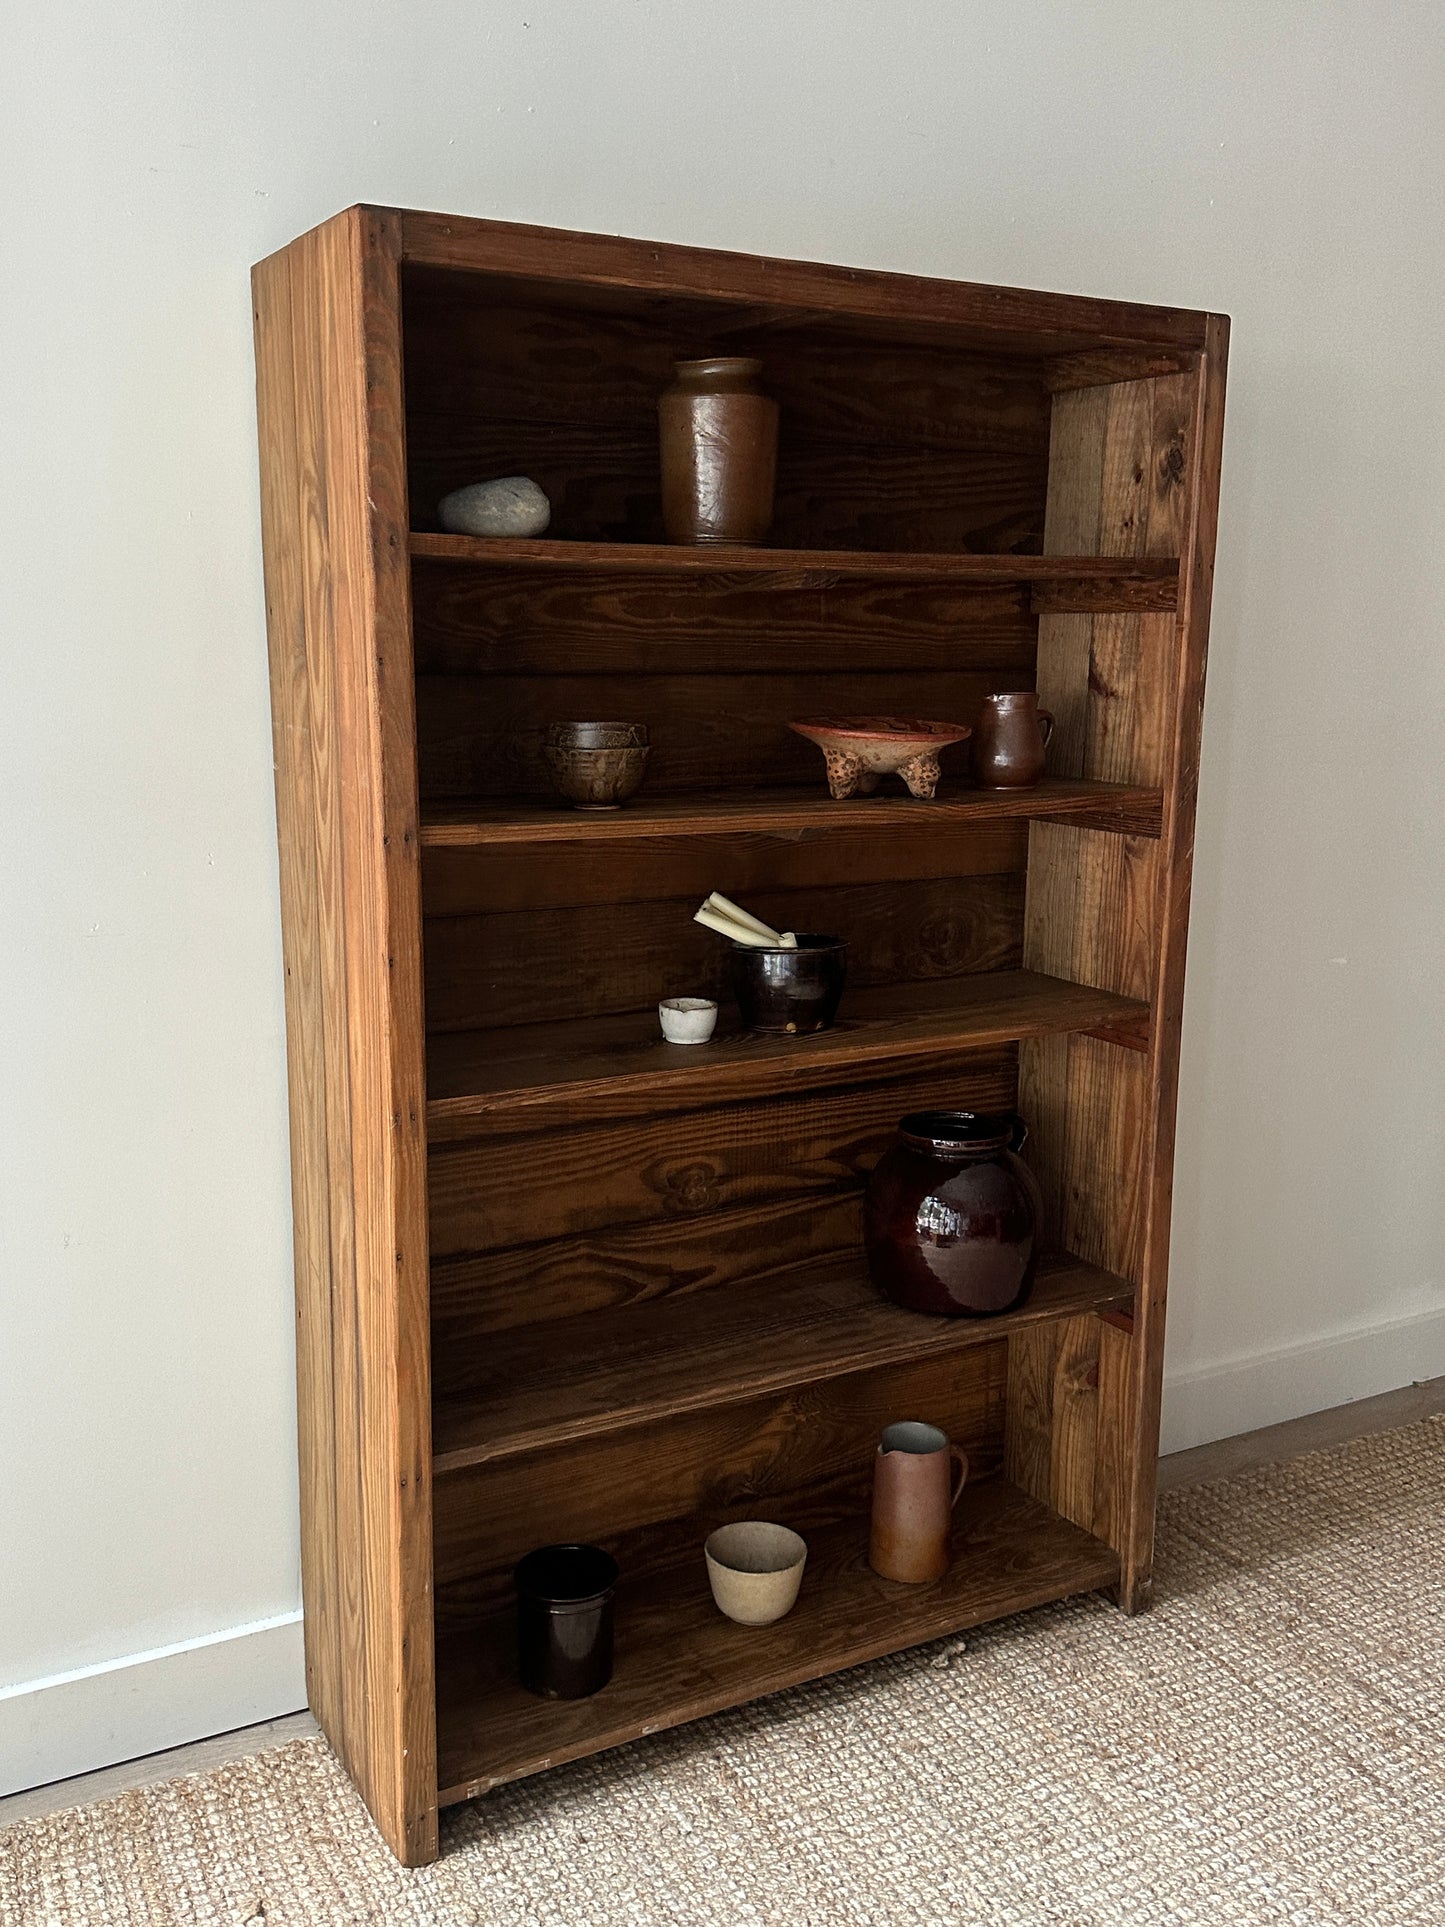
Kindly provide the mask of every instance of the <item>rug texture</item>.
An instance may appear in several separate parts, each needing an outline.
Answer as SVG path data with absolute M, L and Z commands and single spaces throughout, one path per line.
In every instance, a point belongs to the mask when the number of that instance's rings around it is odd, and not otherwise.
M 1432 1927 L 1445 1917 L 1445 1417 L 1168 1497 L 1162 1505 L 1156 1606 L 1131 1622 L 1099 1598 L 1044 1609 L 515 1785 L 444 1817 L 441 1862 L 416 1873 L 395 1866 L 323 1742 L 299 1741 L 231 1766 L 12 1828 L 0 1836 L 0 1921 L 11 1927 L 636 1927 L 798 1923 L 800 1927 L 949 1927 L 1054 1923 Z

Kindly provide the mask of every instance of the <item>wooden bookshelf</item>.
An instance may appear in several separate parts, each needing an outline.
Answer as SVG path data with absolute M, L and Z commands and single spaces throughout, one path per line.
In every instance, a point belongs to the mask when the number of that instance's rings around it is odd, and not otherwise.
M 996 1616 L 1104 1586 L 1132 1613 L 1148 1600 L 1192 817 L 1220 452 L 1227 325 L 1219 315 L 783 262 L 394 210 L 351 208 L 257 267 L 254 288 L 290 1079 L 307 1677 L 311 1704 L 396 1854 L 410 1865 L 435 1857 L 438 1809 L 508 1780 Z M 1027 1118 L 1052 1252 L 1025 1307 L 1001 1319 L 937 1321 L 886 1304 L 868 1284 L 860 1252 L 861 1187 L 905 1110 L 1015 1107 Z M 777 511 L 766 549 L 687 549 L 662 540 L 654 407 L 675 360 L 722 350 L 757 354 L 782 412 Z M 955 749 L 937 799 L 828 799 L 819 752 L 786 727 L 810 712 L 971 716 L 987 692 L 1029 686 L 1058 718 L 1045 782 L 1012 796 L 974 790 Z M 615 1679 L 587 1702 L 535 1700 L 515 1680 L 511 1568 L 535 1544 L 571 1536 L 604 1543 L 622 1565 Z M 729 1008 L 723 950 L 690 916 L 715 887 L 786 928 L 836 930 L 850 941 L 850 980 L 837 1027 L 813 1038 L 746 1036 Z M 972 1462 L 946 1578 L 909 1589 L 878 1580 L 864 1560 L 870 1468 L 879 1429 L 895 1417 L 930 1418 Z M 754 1515 L 793 1524 L 810 1543 L 799 1606 L 775 1627 L 745 1632 L 712 1608 L 700 1548 L 713 1525 Z M 654 743 L 644 790 L 615 816 L 582 816 L 556 804 L 540 752 L 548 721 L 592 715 L 647 721 Z M 544 539 L 488 542 L 438 532 L 435 503 L 467 480 L 529 473 L 554 504 Z M 698 989 L 725 1004 L 715 1041 L 697 1051 L 660 1042 L 655 999 Z

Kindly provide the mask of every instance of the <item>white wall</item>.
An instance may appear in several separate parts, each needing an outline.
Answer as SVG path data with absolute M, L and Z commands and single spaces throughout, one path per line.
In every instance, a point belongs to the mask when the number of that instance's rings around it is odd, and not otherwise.
M 1052 0 L 756 0 L 706 7 L 612 0 L 138 2 L 10 10 L 0 80 L 3 171 L 4 671 L 0 715 L 3 1091 L 0 1136 L 0 1688 L 0 1765 L 35 1780 L 300 1702 L 282 1009 L 257 512 L 247 269 L 253 260 L 355 199 L 1229 310 L 1236 323 L 1183 1082 L 1168 1434 L 1184 1444 L 1444 1370 L 1440 825 L 1445 429 L 1440 363 L 1445 27 L 1433 6 Z

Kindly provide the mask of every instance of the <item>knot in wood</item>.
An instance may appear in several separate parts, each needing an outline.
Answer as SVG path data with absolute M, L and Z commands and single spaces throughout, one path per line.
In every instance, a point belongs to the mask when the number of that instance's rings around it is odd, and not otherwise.
M 718 1185 L 719 1173 L 708 1164 L 700 1162 L 675 1168 L 664 1174 L 662 1187 L 664 1206 L 669 1213 L 700 1213 L 718 1208 L 720 1201 Z

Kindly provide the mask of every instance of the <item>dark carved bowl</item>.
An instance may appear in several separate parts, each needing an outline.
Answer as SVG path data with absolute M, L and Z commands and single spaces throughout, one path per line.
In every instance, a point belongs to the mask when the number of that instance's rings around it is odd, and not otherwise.
M 615 810 L 634 794 L 642 782 L 649 751 L 648 747 L 564 748 L 550 743 L 544 747 L 544 758 L 559 793 L 582 810 Z

